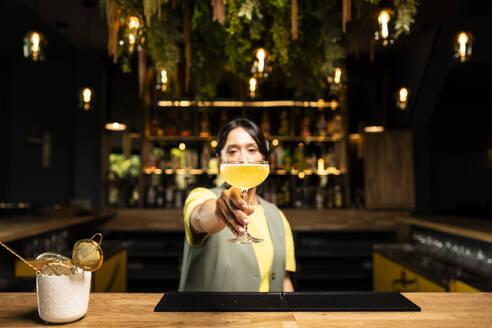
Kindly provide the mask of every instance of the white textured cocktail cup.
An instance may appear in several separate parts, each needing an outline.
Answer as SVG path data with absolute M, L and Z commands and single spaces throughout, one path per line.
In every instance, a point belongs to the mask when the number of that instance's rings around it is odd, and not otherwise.
M 62 275 L 58 276 L 54 275 L 37 274 L 36 279 L 36 283 L 38 307 L 39 316 L 45 321 L 51 323 L 65 323 L 75 321 L 81 318 L 87 313 L 91 283 L 91 273 L 78 269 L 77 273 L 69 275 Z

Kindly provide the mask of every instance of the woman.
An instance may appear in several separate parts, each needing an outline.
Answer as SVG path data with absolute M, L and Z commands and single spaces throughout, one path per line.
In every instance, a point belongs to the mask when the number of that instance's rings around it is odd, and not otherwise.
M 248 189 L 247 204 L 241 197 L 241 190 L 236 187 L 225 186 L 213 189 L 196 188 L 188 196 L 185 202 L 184 215 L 186 237 L 179 291 L 254 291 L 267 292 L 294 291 L 288 272 L 295 272 L 294 242 L 289 224 L 281 211 L 275 206 L 256 195 L 256 188 Z M 268 156 L 268 147 L 264 135 L 252 121 L 239 117 L 225 125 L 218 134 L 217 154 L 220 160 L 242 160 L 253 161 L 266 160 Z M 253 236 L 263 239 L 263 242 L 254 244 L 232 244 L 226 240 L 244 232 L 247 226 Z

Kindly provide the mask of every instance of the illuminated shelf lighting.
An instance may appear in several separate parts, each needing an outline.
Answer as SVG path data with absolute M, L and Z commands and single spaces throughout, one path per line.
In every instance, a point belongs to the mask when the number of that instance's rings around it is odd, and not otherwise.
M 298 101 L 288 100 L 266 101 L 200 101 L 178 100 L 171 101 L 163 100 L 157 102 L 158 106 L 163 108 L 176 107 L 184 108 L 191 107 L 218 107 L 222 108 L 227 107 L 243 107 L 260 108 L 283 107 L 294 107 L 317 108 L 328 108 L 335 109 L 338 107 L 338 103 L 334 102 L 327 102 L 323 100 L 313 101 Z
M 304 137 L 298 136 L 269 136 L 265 138 L 272 141 L 276 139 L 279 141 L 284 141 L 307 142 L 334 142 L 343 140 L 344 136 L 341 134 L 334 134 L 330 136 L 308 136 Z M 186 141 L 209 141 L 216 140 L 215 136 L 204 137 L 196 136 L 181 136 L 177 135 L 175 136 L 148 136 L 147 139 L 151 141 L 173 141 L 177 142 Z M 131 133 L 130 136 L 132 138 L 140 138 L 140 133 Z
M 196 175 L 200 175 L 205 173 L 209 175 L 218 175 L 218 170 L 189 169 L 177 169 L 175 170 L 171 169 L 167 169 L 163 170 L 158 168 L 148 168 L 144 170 L 144 174 L 150 175 L 154 174 L 159 175 L 163 174 L 170 175 L 174 174 L 181 175 L 185 174 Z M 297 176 L 301 173 L 306 176 L 315 175 L 323 176 L 328 175 L 336 175 L 345 174 L 342 171 L 333 167 L 330 167 L 324 170 L 305 170 L 301 171 L 293 169 L 288 171 L 282 169 L 272 170 L 271 173 L 273 175 L 286 175 L 288 174 Z

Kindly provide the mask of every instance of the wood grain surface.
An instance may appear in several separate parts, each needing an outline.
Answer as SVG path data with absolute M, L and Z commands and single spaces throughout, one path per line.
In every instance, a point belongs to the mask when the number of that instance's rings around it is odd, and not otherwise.
M 297 231 L 308 230 L 306 231 L 327 230 L 394 230 L 396 227 L 395 217 L 404 217 L 408 213 L 399 211 L 376 211 L 354 210 L 326 210 L 292 209 L 284 209 L 283 212 L 290 223 L 293 230 Z M 117 215 L 100 227 L 108 230 L 131 231 L 141 230 L 148 231 L 161 231 L 184 230 L 183 214 L 183 210 L 151 209 L 127 209 L 118 211 Z
M 152 311 L 162 295 L 158 294 L 130 294 L 92 293 L 87 315 L 79 321 L 62 326 L 67 327 L 256 327 L 280 328 L 314 327 L 407 327 L 418 328 L 422 327 L 457 328 L 487 328 L 491 326 L 492 318 L 492 293 L 404 293 L 403 295 L 422 308 L 422 312 L 279 312 L 209 313 L 156 313 Z M 0 327 L 30 327 L 45 326 L 37 314 L 36 293 L 0 293 Z
M 492 222 L 478 219 L 461 217 L 444 217 L 436 216 L 420 217 L 422 218 L 405 216 L 406 217 L 398 217 L 396 221 L 410 225 L 415 225 L 462 236 L 492 243 Z
M 363 137 L 365 193 L 366 199 L 366 208 L 377 209 L 411 209 L 415 208 L 414 174 L 413 161 L 413 141 L 411 131 L 387 131 L 383 133 L 366 133 Z
M 27 216 L 8 218 L 4 218 L 0 219 L 0 241 L 7 242 L 41 234 L 47 232 L 72 226 L 80 224 L 92 222 L 109 218 L 115 215 L 115 211 L 111 211 L 102 211 L 94 215 L 65 217 L 61 216 L 55 217 Z

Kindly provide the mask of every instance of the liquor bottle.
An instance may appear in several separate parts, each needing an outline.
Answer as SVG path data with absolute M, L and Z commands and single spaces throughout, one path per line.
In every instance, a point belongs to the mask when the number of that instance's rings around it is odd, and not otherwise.
M 328 136 L 332 136 L 334 133 L 334 119 L 333 117 L 327 121 L 327 131 L 326 131 Z
M 294 155 L 294 166 L 296 170 L 301 171 L 305 170 L 305 161 L 304 152 L 302 147 L 298 147 Z
M 193 167 L 192 151 L 190 149 L 186 149 L 184 152 L 185 156 L 185 164 L 184 168 L 187 169 L 192 169 Z
M 340 185 L 336 184 L 334 188 L 334 203 L 336 208 L 342 208 L 343 206 L 343 198 L 342 191 Z
M 310 120 L 308 116 L 304 116 L 301 126 L 301 136 L 306 137 L 306 136 L 310 136 L 312 135 L 310 129 Z
M 210 126 L 209 117 L 207 113 L 205 111 L 202 115 L 202 117 L 200 123 L 200 137 L 209 137 L 210 135 Z
M 277 201 L 275 189 L 275 183 L 270 183 L 269 190 L 269 196 L 270 200 L 273 204 L 277 204 Z M 272 182 L 274 181 L 273 179 Z
M 289 132 L 288 129 L 289 124 L 287 111 L 286 110 L 282 110 L 280 117 L 280 127 L 278 132 L 279 136 L 287 136 Z
M 291 170 L 292 166 L 292 160 L 290 154 L 290 150 L 291 149 L 287 148 L 283 151 L 282 158 L 282 166 L 284 170 L 289 171 Z
M 270 171 L 272 172 L 277 169 L 277 154 L 274 147 L 274 149 L 268 155 L 268 162 L 270 167 Z
M 226 111 L 224 110 L 222 110 L 220 116 L 220 120 L 219 118 L 220 123 L 219 130 L 223 127 L 228 123 L 228 116 Z
M 200 158 L 200 168 L 205 171 L 207 171 L 210 158 L 210 151 L 208 147 L 209 146 L 203 146 L 202 151 Z
M 326 136 L 327 132 L 327 123 L 324 112 L 321 116 L 320 120 L 317 123 L 317 131 L 316 135 L 318 136 L 322 136 L 322 137 Z
M 157 207 L 162 208 L 164 207 L 164 188 L 161 186 L 160 185 L 157 189 L 157 194 L 156 203 Z
M 283 207 L 284 205 L 284 193 L 281 184 L 277 183 L 276 184 L 276 194 L 277 206 L 279 207 Z
M 299 208 L 301 208 L 303 204 L 303 193 L 302 188 L 300 185 L 295 188 L 295 192 L 294 207 Z
M 330 209 L 334 208 L 335 207 L 334 202 L 334 192 L 333 187 L 332 185 L 328 183 L 327 185 L 326 202 L 326 207 Z
M 156 194 L 155 189 L 153 185 L 151 185 L 147 193 L 147 206 L 150 207 L 154 207 L 155 205 L 156 198 Z
M 270 136 L 270 121 L 269 116 L 267 111 L 265 110 L 262 115 L 261 130 L 263 132 L 264 136 Z
M 283 167 L 283 162 L 282 164 L 283 158 L 283 148 L 280 144 L 279 146 L 275 147 L 273 151 L 275 154 L 275 159 L 276 161 L 274 165 L 276 169 L 282 169 Z
M 165 199 L 166 203 L 165 207 L 168 208 L 168 209 L 173 207 L 174 197 L 174 185 L 171 183 L 170 183 L 166 186 L 165 191 Z
M 333 129 L 333 133 L 336 134 L 341 134 L 343 133 L 342 116 L 339 114 L 335 114 L 334 118 Z
M 284 207 L 289 207 L 291 202 L 291 195 L 288 181 L 286 180 L 282 186 L 283 195 Z
M 191 118 L 189 113 L 185 113 L 183 118 L 182 123 L 180 134 L 182 136 L 191 136 L 192 134 L 192 125 Z
M 175 190 L 174 199 L 174 207 L 178 209 L 182 208 L 183 206 L 183 190 L 177 189 Z
M 178 134 L 176 121 L 174 115 L 170 114 L 166 116 L 168 117 L 167 118 L 165 131 L 166 135 L 173 136 L 179 135 Z
M 316 188 L 315 200 L 315 204 L 317 209 L 322 209 L 324 206 L 324 191 L 319 184 Z

